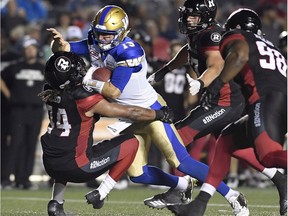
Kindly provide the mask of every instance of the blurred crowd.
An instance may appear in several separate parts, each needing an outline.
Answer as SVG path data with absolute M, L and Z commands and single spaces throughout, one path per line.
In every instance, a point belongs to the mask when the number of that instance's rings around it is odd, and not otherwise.
M 1 16 L 1 55 L 5 54 L 8 50 L 13 51 L 19 54 L 19 44 L 23 37 L 28 34 L 39 42 L 41 56 L 45 62 L 51 53 L 49 46 L 51 40 L 51 36 L 45 29 L 48 27 L 54 27 L 69 40 L 85 37 L 92 21 L 97 11 L 106 4 L 115 4 L 125 9 L 129 17 L 130 25 L 131 30 L 135 31 L 139 30 L 144 31 L 150 35 L 153 43 L 153 53 L 155 57 L 164 60 L 168 60 L 169 56 L 167 52 L 168 47 L 171 40 L 176 39 L 185 40 L 184 35 L 179 34 L 177 21 L 178 15 L 178 8 L 183 5 L 184 0 L 137 0 L 131 1 L 127 0 L 117 1 L 110 0 L 106 1 L 102 0 L 97 1 L 87 0 L 65 0 L 61 1 L 49 0 L 8 0 L 2 1 Z M 224 21 L 232 11 L 243 6 L 251 8 L 257 11 L 261 18 L 263 23 L 263 31 L 268 39 L 275 44 L 277 44 L 279 35 L 282 31 L 287 29 L 287 2 L 283 0 L 265 0 L 251 1 L 243 0 L 239 1 L 233 0 L 219 0 L 216 20 L 223 24 Z M 68 30 L 71 25 L 75 26 L 75 30 Z M 6 62 L 6 59 L 1 60 Z
M 85 38 L 96 13 L 102 7 L 108 4 L 114 4 L 123 8 L 127 13 L 129 17 L 129 25 L 131 29 L 131 34 L 137 40 L 136 32 L 143 32 L 142 36 L 143 42 L 149 45 L 150 51 L 145 50 L 148 57 L 156 59 L 163 62 L 167 62 L 171 57 L 171 45 L 173 46 L 176 40 L 185 43 L 185 35 L 179 33 L 177 20 L 178 18 L 178 8 L 183 5 L 184 0 L 106 0 L 63 0 L 59 1 L 55 0 L 3 0 L 1 3 L 1 71 L 21 59 L 26 57 L 24 51 L 27 47 L 27 43 L 31 43 L 37 47 L 37 62 L 44 64 L 52 53 L 50 47 L 52 36 L 46 29 L 52 27 L 57 29 L 68 41 L 79 40 Z M 236 9 L 244 6 L 255 10 L 259 15 L 262 21 L 262 28 L 266 38 L 275 44 L 279 44 L 279 36 L 282 31 L 287 31 L 287 0 L 259 0 L 255 1 L 241 0 L 217 0 L 218 10 L 216 20 L 223 24 L 230 13 Z M 10 127 L 11 118 L 8 118 L 13 107 L 10 106 L 20 106 L 12 97 L 16 94 L 7 94 L 1 85 L 1 153 L 2 173 L 3 169 L 3 165 L 7 163 L 7 148 L 12 130 L 22 130 Z M 32 186 L 29 182 L 29 174 L 32 174 L 33 164 L 34 160 L 27 162 L 28 177 L 19 177 L 18 187 L 28 189 Z M 8 168 L 1 175 L 2 186 L 10 185 L 11 183 L 7 175 L 17 172 L 12 168 Z M 41 121 L 43 120 L 43 112 L 39 113 L 38 118 L 34 111 L 29 118 L 37 118 Z M 35 155 L 35 147 L 29 147 L 30 154 Z M 33 85 L 34 93 L 35 97 L 40 90 Z M 32 101 L 31 106 L 39 108 L 39 104 Z M 158 68 L 154 68 L 150 72 L 151 73 L 160 68 L 160 64 Z M 187 110 L 191 110 L 191 105 L 186 105 Z M 43 84 L 43 80 L 38 78 L 39 84 Z M 12 98 L 15 103 L 10 103 Z M 30 142 L 35 142 L 32 138 Z M 36 146 L 37 143 L 30 144 Z M 28 145 L 26 142 L 22 145 Z M 20 104 L 23 108 L 24 104 Z M 30 105 L 26 104 L 25 107 Z

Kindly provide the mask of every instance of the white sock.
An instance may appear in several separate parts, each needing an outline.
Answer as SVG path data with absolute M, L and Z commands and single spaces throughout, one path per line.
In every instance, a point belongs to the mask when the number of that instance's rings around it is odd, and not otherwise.
M 188 187 L 188 183 L 187 179 L 183 177 L 179 177 L 178 180 L 177 186 L 174 188 L 177 189 L 180 191 L 185 191 Z
M 272 179 L 276 173 L 277 172 L 277 168 L 264 168 L 264 171 L 263 169 L 262 174 L 264 174 L 266 176 L 270 179 Z
M 97 189 L 99 192 L 100 196 L 100 200 L 106 199 L 105 198 L 114 187 L 116 183 L 113 178 L 109 175 L 107 174 L 105 178 Z
M 64 201 L 64 194 L 66 187 L 66 185 L 59 183 L 54 183 L 53 185 L 52 192 L 52 196 L 51 200 L 55 200 L 59 203 L 62 204 Z
M 226 195 L 225 196 L 225 197 L 228 202 L 230 198 L 234 196 L 238 196 L 240 193 L 237 191 L 230 188 L 230 189 Z
M 207 183 L 203 183 L 200 190 L 205 192 L 211 195 L 211 198 L 213 196 L 216 191 L 216 188 L 213 186 Z

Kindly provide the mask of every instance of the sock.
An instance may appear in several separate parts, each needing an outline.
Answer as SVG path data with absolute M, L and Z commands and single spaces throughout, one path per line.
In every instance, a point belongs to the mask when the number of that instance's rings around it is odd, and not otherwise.
M 286 178 L 282 173 L 277 170 L 275 174 L 271 179 L 271 180 L 275 185 L 278 189 L 278 185 L 282 182 L 283 178 Z
M 100 185 L 97 189 L 99 192 L 100 196 L 100 200 L 106 199 L 105 198 L 114 187 L 116 183 L 113 178 L 112 179 L 110 175 L 106 175 L 105 179 L 102 181 Z
M 64 202 L 64 194 L 66 187 L 66 185 L 61 183 L 54 183 L 53 186 L 52 192 L 52 196 L 51 200 L 56 200 L 59 204 L 63 204 Z
M 276 175 L 277 169 L 278 168 L 263 168 L 265 169 L 261 172 L 270 179 L 271 179 Z
M 152 166 L 145 165 L 144 167 L 143 165 L 143 174 L 139 176 L 135 177 L 130 177 L 131 181 L 135 183 L 149 184 L 156 185 L 161 185 L 168 186 L 173 188 L 177 187 L 179 177 L 169 174 L 156 167 Z
M 203 163 L 200 162 L 195 160 L 189 156 L 181 160 L 181 164 L 179 165 L 177 169 L 184 173 L 193 177 L 197 179 L 202 182 L 205 182 L 205 180 L 208 174 L 209 167 Z M 227 191 L 231 190 L 222 180 L 221 182 L 217 188 L 217 191 L 223 196 L 224 196 L 229 192 Z
M 225 196 L 226 199 L 229 203 L 229 199 L 234 196 L 238 196 L 240 193 L 239 192 L 234 190 L 230 188 L 230 189 L 226 195 Z
M 200 191 L 200 192 L 197 197 L 197 199 L 202 201 L 203 202 L 208 203 L 211 197 L 212 196 L 208 193 L 204 191 Z
M 176 187 L 174 187 L 180 191 L 185 191 L 188 187 L 188 183 L 187 179 L 183 177 L 179 177 L 178 183 Z
M 212 197 L 216 191 L 216 188 L 209 184 L 205 183 L 202 184 L 204 185 L 202 185 L 200 190 L 206 192 L 207 193 Z

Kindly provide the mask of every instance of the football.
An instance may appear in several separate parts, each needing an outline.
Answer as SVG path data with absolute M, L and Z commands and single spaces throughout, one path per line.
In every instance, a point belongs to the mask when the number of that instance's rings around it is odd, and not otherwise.
M 105 82 L 109 80 L 111 76 L 112 72 L 107 68 L 103 67 L 100 67 L 96 69 L 92 74 L 92 79 L 93 79 Z

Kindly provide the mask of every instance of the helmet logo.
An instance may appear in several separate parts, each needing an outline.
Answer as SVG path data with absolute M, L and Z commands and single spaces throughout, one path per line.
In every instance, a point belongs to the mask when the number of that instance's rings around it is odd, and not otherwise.
M 71 62 L 69 58 L 68 60 L 68 58 L 64 56 L 62 56 L 58 57 L 55 61 L 55 68 L 60 72 L 65 72 L 69 71 L 71 67 Z
M 212 33 L 210 37 L 213 42 L 220 42 L 221 38 L 221 35 L 217 32 L 213 32 L 215 33 Z
M 208 3 L 208 7 L 212 10 L 214 10 L 216 6 L 214 0 L 207 0 L 206 3 L 207 5 Z

